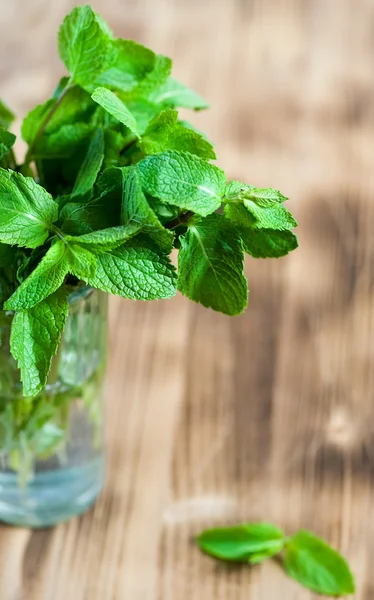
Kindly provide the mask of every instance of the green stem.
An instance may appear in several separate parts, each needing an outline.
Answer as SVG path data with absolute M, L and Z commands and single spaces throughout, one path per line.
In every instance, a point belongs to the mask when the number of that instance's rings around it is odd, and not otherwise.
M 35 167 L 38 178 L 38 183 L 43 186 L 44 186 L 45 181 L 44 180 L 44 175 L 42 162 L 39 158 L 39 160 L 35 160 Z
M 58 238 L 66 243 L 65 236 L 61 230 L 53 224 L 52 224 L 50 228 L 50 232 L 51 230 Z
M 190 218 L 194 216 L 194 214 L 192 211 L 188 211 L 184 213 L 183 213 L 168 223 L 165 224 L 165 228 L 168 229 L 173 229 L 181 225 L 186 225 Z
M 125 154 L 127 151 L 139 141 L 139 139 L 138 137 L 134 137 L 127 143 L 121 151 L 121 155 Z
M 10 149 L 9 152 L 10 162 L 9 160 L 9 165 L 11 169 L 16 170 L 17 166 L 14 150 L 12 149 Z
M 42 122 L 30 146 L 26 155 L 25 163 L 30 163 L 33 159 L 33 157 L 36 145 L 40 138 L 43 134 L 48 124 L 62 102 L 67 93 L 73 86 L 70 79 L 67 84 L 58 97 L 56 101 Z

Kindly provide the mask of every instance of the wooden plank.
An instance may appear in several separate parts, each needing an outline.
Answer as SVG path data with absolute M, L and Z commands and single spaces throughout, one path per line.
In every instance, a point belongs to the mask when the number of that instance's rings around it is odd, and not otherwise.
M 303 525 L 326 537 L 349 557 L 359 583 L 356 600 L 374 599 L 374 578 L 370 570 L 374 533 L 370 517 L 373 498 L 374 309 L 372 299 L 374 248 L 373 97 L 372 58 L 374 51 L 371 27 L 374 11 L 371 0 L 340 0 L 305 2 L 294 0 L 239 0 L 225 1 L 171 0 L 127 2 L 98 0 L 93 3 L 119 35 L 127 35 L 174 57 L 176 75 L 197 88 L 213 105 L 211 112 L 195 114 L 190 119 L 216 141 L 220 162 L 231 177 L 280 188 L 291 197 L 290 206 L 300 221 L 300 249 L 293 255 L 275 262 L 248 261 L 247 272 L 251 290 L 250 309 L 234 320 L 188 304 L 185 299 L 149 304 L 113 301 L 111 314 L 112 338 L 107 393 L 108 405 L 109 461 L 108 486 L 93 512 L 53 530 L 34 532 L 3 527 L 0 531 L 0 600 L 87 600 L 188 600 L 270 600 L 274 598 L 305 600 L 317 597 L 285 578 L 277 564 L 266 564 L 254 569 L 226 567 L 200 555 L 191 539 L 201 528 L 215 524 L 257 519 L 274 520 L 291 532 Z M 0 66 L 1 96 L 22 113 L 44 99 L 54 87 L 58 65 L 54 34 L 64 13 L 75 3 L 69 0 L 57 2 L 18 0 L 3 7 L 0 25 Z

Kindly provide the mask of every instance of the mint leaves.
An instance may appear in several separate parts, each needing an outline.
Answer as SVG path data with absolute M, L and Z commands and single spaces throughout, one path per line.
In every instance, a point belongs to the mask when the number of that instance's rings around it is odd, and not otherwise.
M 92 99 L 101 106 L 111 115 L 127 127 L 129 128 L 132 133 L 139 137 L 137 124 L 134 116 L 122 101 L 111 91 L 100 86 L 92 95 Z
M 15 291 L 11 297 L 5 302 L 4 307 L 7 310 L 22 310 L 31 308 L 45 299 L 59 288 L 62 284 L 68 271 L 67 256 L 67 246 L 62 242 L 58 242 L 50 248 L 34 270 L 21 284 Z
M 290 231 L 279 231 L 271 229 L 263 229 L 259 230 L 255 229 L 245 230 L 244 228 L 238 227 L 243 244 L 244 250 L 254 258 L 278 258 L 284 256 L 297 248 L 298 244 L 296 236 Z
M 155 154 L 164 152 L 168 150 L 173 150 L 186 151 L 206 159 L 215 159 L 216 155 L 210 142 L 205 139 L 201 134 L 187 127 L 178 120 L 178 112 L 175 110 L 165 110 L 158 115 L 150 122 L 143 135 L 140 145 L 145 154 Z
M 58 47 L 61 58 L 69 71 L 71 80 L 75 83 L 80 85 L 84 88 L 90 90 L 92 87 L 92 82 L 99 77 L 105 67 L 107 59 L 107 43 L 109 38 L 107 30 L 102 26 L 102 22 L 98 19 L 92 9 L 88 6 L 80 7 L 78 6 L 66 17 L 60 29 L 58 37 Z
M 255 557 L 257 563 L 260 555 L 271 556 L 278 553 L 283 549 L 284 543 L 284 534 L 280 529 L 270 524 L 264 523 L 255 523 L 253 524 L 247 524 L 225 528 L 206 530 L 198 537 L 198 544 L 201 550 L 214 557 L 223 560 L 238 562 L 252 562 L 252 558 Z
M 142 181 L 142 185 L 145 192 L 165 202 L 193 212 L 202 216 L 206 216 L 216 211 L 221 205 L 226 185 L 226 177 L 222 170 L 197 157 L 185 152 L 168 151 L 154 156 L 150 156 L 142 160 L 138 166 Z
M 244 264 L 244 254 L 240 237 L 222 215 L 214 214 L 200 221 L 193 222 L 189 224 L 187 233 L 181 237 L 181 249 L 179 253 L 178 266 L 179 275 L 178 280 L 178 289 L 189 298 L 215 310 L 231 315 L 236 315 L 241 313 L 247 305 L 248 292 L 247 283 L 243 272 Z
M 288 199 L 277 190 L 270 189 L 260 189 L 248 185 L 244 185 L 237 181 L 233 181 L 227 186 L 226 195 L 226 200 L 227 204 L 225 211 L 228 218 L 239 225 L 246 225 L 254 229 L 272 229 L 280 231 L 292 229 L 298 225 L 293 217 L 283 205 L 283 202 Z
M 354 593 L 355 589 L 353 577 L 348 565 L 344 558 L 323 541 L 307 531 L 300 531 L 287 542 L 285 550 L 284 566 L 289 576 L 295 579 L 313 591 L 333 596 L 340 596 Z
M 163 298 L 170 298 L 176 294 L 176 275 L 175 270 L 170 260 L 149 244 L 145 245 L 129 244 L 115 250 L 105 252 L 98 257 L 96 274 L 88 279 L 88 283 L 96 288 L 112 294 L 136 300 L 151 300 Z
M 228 203 L 225 210 L 229 219 L 238 224 L 246 224 L 255 229 L 291 230 L 298 224 L 282 203 L 288 199 L 278 191 L 270 188 L 260 189 L 252 186 L 244 185 L 239 182 L 234 181 L 229 184 L 226 191 L 226 202 Z
M 28 311 L 17 312 L 13 319 L 11 337 L 11 351 L 21 371 L 21 379 L 23 383 L 24 396 L 34 396 L 45 386 L 53 357 L 56 354 L 68 313 L 68 304 L 65 292 L 59 291 Z
M 12 171 L 0 170 L 0 241 L 4 243 L 32 248 L 42 245 L 47 238 L 52 225 L 58 218 L 58 208 L 51 195 L 31 178 Z
M 124 92 L 129 92 L 151 72 L 155 66 L 156 56 L 152 51 L 133 41 L 129 40 L 115 39 L 109 44 L 109 57 L 107 69 L 100 76 L 97 81 L 98 85 L 111 89 L 118 90 Z
M 166 82 L 151 94 L 151 99 L 157 104 L 173 107 L 180 107 L 198 110 L 207 109 L 209 106 L 201 96 L 189 88 L 185 86 L 176 80 L 170 77 Z
M 85 158 L 80 167 L 72 193 L 73 196 L 83 195 L 89 192 L 93 189 L 95 183 L 103 162 L 105 149 L 104 140 L 104 135 L 103 130 L 99 128 L 91 141 Z
M 178 107 L 199 110 L 207 108 L 207 103 L 199 94 L 172 77 L 172 60 L 133 41 L 116 38 L 103 19 L 87 6 L 76 6 L 62 23 L 58 36 L 58 50 L 68 73 L 58 83 L 51 97 L 28 113 L 22 124 L 22 137 L 29 146 L 24 162 L 19 164 L 13 152 L 15 137 L 9 130 L 15 115 L 0 101 L 0 308 L 13 312 L 12 352 L 20 365 L 25 395 L 35 394 L 43 387 L 52 356 L 56 350 L 66 318 L 68 294 L 84 284 L 125 298 L 147 300 L 171 298 L 178 290 L 191 300 L 228 315 L 239 315 L 246 309 L 249 289 L 244 274 L 244 252 L 256 258 L 285 256 L 298 246 L 292 230 L 297 223 L 284 205 L 287 198 L 273 188 L 264 189 L 236 181 L 228 182 L 225 173 L 212 162 L 217 158 L 212 143 L 178 113 Z M 273 543 L 261 542 L 261 532 L 252 530 L 250 535 L 259 537 L 257 550 L 251 553 L 251 561 L 260 561 L 277 549 L 280 543 L 275 530 Z M 170 253 L 179 253 L 177 271 L 170 258 Z
M 163 251 L 168 254 L 173 250 L 174 234 L 169 230 L 164 228 L 145 196 L 141 186 L 140 176 L 137 168 L 135 166 L 114 170 L 121 189 L 122 204 L 121 207 L 121 222 L 127 225 L 133 224 L 137 224 L 141 226 L 144 233 L 148 233 L 151 240 L 156 245 Z
M 312 591 L 331 596 L 342 596 L 354 593 L 355 589 L 354 578 L 345 559 L 336 551 L 323 541 L 309 532 L 303 530 L 288 538 L 279 528 L 267 523 L 255 523 L 212 529 L 204 531 L 197 537 L 197 544 L 203 552 L 221 560 L 240 562 L 246 562 L 250 564 L 255 564 L 283 552 L 283 566 L 288 575 Z
M 240 235 L 246 252 L 256 258 L 278 258 L 287 254 L 298 247 L 297 238 L 290 230 L 297 226 L 297 223 L 291 214 L 282 204 L 288 199 L 277 190 L 270 188 L 261 189 L 232 180 L 227 186 L 224 199 L 225 204 L 224 213 L 227 219 L 233 224 Z

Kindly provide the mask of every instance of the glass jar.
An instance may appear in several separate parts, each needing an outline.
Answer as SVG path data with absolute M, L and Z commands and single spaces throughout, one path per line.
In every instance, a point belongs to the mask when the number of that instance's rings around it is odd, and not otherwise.
M 89 287 L 84 287 L 71 294 L 69 298 L 70 309 L 64 333 L 57 353 L 52 362 L 52 367 L 45 389 L 35 397 L 23 398 L 19 370 L 11 355 L 9 343 L 12 313 L 0 312 L 0 520 L 16 525 L 42 527 L 66 520 L 75 515 L 82 513 L 92 505 L 103 486 L 104 475 L 103 420 L 103 384 L 106 362 L 107 330 L 107 295 Z

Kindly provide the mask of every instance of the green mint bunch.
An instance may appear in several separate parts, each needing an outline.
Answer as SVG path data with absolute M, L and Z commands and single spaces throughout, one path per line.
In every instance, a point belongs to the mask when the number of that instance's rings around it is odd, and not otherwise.
M 239 315 L 247 306 L 248 286 L 243 270 L 244 252 L 259 258 L 284 256 L 298 246 L 292 230 L 297 224 L 284 205 L 285 197 L 275 189 L 262 189 L 235 181 L 228 182 L 223 171 L 212 163 L 216 157 L 212 143 L 189 123 L 179 118 L 177 108 L 204 109 L 208 106 L 199 95 L 171 77 L 172 61 L 132 41 L 115 38 L 105 22 L 87 6 L 74 8 L 63 22 L 58 35 L 59 54 L 69 74 L 61 79 L 52 97 L 31 111 L 24 120 L 21 132 L 29 147 L 24 162 L 17 163 L 13 150 L 15 137 L 9 130 L 14 115 L 0 102 L 0 300 L 3 310 L 15 312 L 11 337 L 11 350 L 19 365 L 25 396 L 34 396 L 45 386 L 52 359 L 57 350 L 68 313 L 68 294 L 74 287 L 86 284 L 103 291 L 136 300 L 151 300 L 173 297 L 178 289 L 192 300 L 229 315 Z M 179 251 L 178 273 L 169 258 L 174 248 Z
M 243 562 L 253 565 L 260 563 L 271 557 L 279 557 L 287 574 L 305 587 L 315 592 L 329 596 L 343 596 L 355 593 L 354 578 L 346 561 L 342 556 L 322 540 L 308 531 L 302 530 L 290 537 L 286 537 L 283 531 L 274 525 L 267 523 L 254 523 L 206 530 L 198 536 L 197 543 L 201 550 L 212 557 L 225 561 L 236 562 Z

